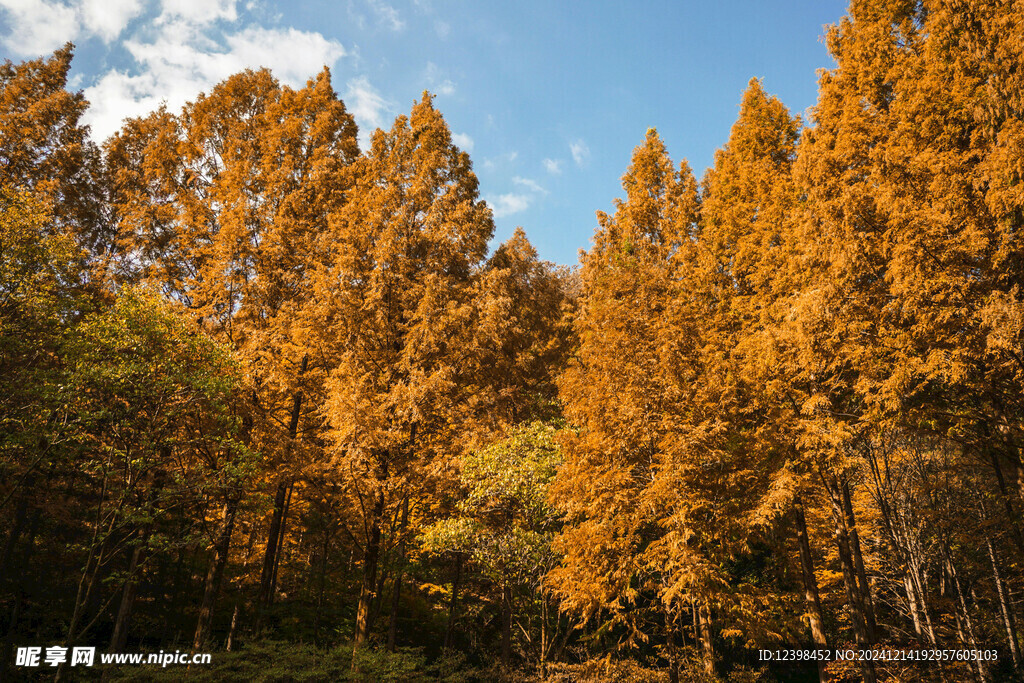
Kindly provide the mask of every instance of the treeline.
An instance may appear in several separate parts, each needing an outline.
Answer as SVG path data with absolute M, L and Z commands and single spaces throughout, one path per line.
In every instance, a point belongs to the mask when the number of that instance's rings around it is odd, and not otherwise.
M 214 664 L 187 672 L 198 680 L 1020 681 L 1020 606 L 1024 552 L 1024 243 L 1024 7 L 1020 3 L 856 2 L 826 37 L 838 67 L 820 75 L 818 103 L 805 123 L 751 80 L 729 139 L 702 180 L 671 160 L 653 129 L 636 149 L 613 214 L 600 213 L 593 246 L 572 271 L 541 261 L 521 230 L 488 254 L 494 227 L 471 167 L 427 94 L 360 153 L 354 123 L 324 71 L 300 90 L 280 85 L 266 70 L 239 73 L 182 108 L 132 120 L 99 148 L 79 121 L 88 103 L 65 88 L 72 50 L 0 69 L 0 520 L 0 626 L 5 634 L 4 677 L 32 673 L 13 664 L 17 645 L 97 645 L 102 651 L 214 651 Z M 764 662 L 758 650 L 977 651 L 981 659 Z M 176 681 L 184 673 L 123 667 L 106 677 Z M 55 676 L 81 678 L 83 669 L 61 666 Z

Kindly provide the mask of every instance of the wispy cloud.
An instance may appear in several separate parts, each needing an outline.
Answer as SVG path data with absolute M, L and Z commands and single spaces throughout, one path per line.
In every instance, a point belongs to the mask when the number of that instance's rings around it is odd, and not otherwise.
M 445 40 L 449 37 L 451 29 L 449 22 L 438 20 L 434 22 L 434 29 L 437 36 L 440 40 Z
M 162 0 L 161 4 L 162 12 L 156 23 L 164 23 L 170 21 L 182 20 L 190 24 L 200 26 L 208 25 L 218 20 L 233 21 L 237 20 L 237 9 L 235 0 Z
M 426 68 L 426 79 L 429 89 L 436 94 L 449 96 L 455 93 L 455 84 L 443 74 L 440 68 L 434 62 L 428 62 Z
M 572 157 L 577 166 L 582 167 L 588 160 L 590 156 L 590 150 L 586 143 L 581 139 L 578 139 L 569 145 Z
M 453 142 L 462 150 L 468 152 L 472 152 L 474 145 L 474 140 L 469 135 L 460 133 L 454 133 L 452 136 Z
M 547 191 L 535 181 L 531 179 L 519 176 L 515 176 L 512 180 L 514 184 L 519 185 L 528 189 L 537 194 L 547 194 Z
M 368 5 L 377 17 L 379 23 L 385 27 L 393 31 L 400 31 L 405 27 L 405 23 L 401 18 L 399 12 L 395 8 L 381 0 L 368 0 Z
M 558 175 L 562 173 L 562 161 L 546 158 L 541 162 L 547 172 L 554 175 Z
M 483 167 L 489 170 L 494 170 L 500 166 L 509 165 L 517 159 L 518 155 L 517 151 L 512 151 L 492 158 L 488 158 L 483 161 Z
M 534 180 L 520 176 L 515 176 L 511 179 L 513 184 L 526 190 L 510 192 L 491 198 L 485 197 L 486 201 L 491 205 L 495 218 L 501 218 L 525 211 L 536 201 L 547 194 L 547 190 Z
M 530 205 L 533 198 L 531 195 L 519 193 L 506 193 L 493 198 L 484 198 L 492 208 L 494 217 L 500 218 L 525 211 Z
M 384 126 L 386 114 L 392 110 L 394 105 L 380 94 L 371 84 L 366 76 L 361 76 L 348 81 L 344 100 L 348 109 L 353 115 L 360 129 L 359 138 L 360 147 L 365 150 L 369 148 L 370 136 L 373 130 Z

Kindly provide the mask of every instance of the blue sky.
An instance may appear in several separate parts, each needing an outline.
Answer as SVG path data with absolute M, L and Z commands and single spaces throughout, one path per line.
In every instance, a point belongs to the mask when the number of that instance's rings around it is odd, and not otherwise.
M 762 77 L 766 91 L 778 95 L 794 113 L 803 113 L 816 98 L 816 69 L 834 66 L 821 39 L 826 25 L 839 21 L 847 5 L 837 0 L 665 2 L 486 2 L 463 0 L 351 0 L 286 3 L 251 0 L 0 0 L 0 30 L 4 57 L 17 60 L 45 55 L 71 39 L 78 46 L 71 80 L 93 103 L 88 120 L 99 140 L 117 128 L 122 117 L 145 114 L 164 100 L 173 110 L 227 76 L 246 67 L 269 66 L 281 81 L 297 86 L 328 64 L 337 90 L 356 117 L 363 139 L 376 126 L 388 127 L 395 116 L 407 112 L 425 88 L 432 91 L 459 144 L 471 154 L 483 194 L 495 210 L 498 242 L 508 237 L 521 224 L 543 258 L 565 264 L 576 263 L 579 248 L 589 248 L 597 210 L 611 211 L 632 151 L 652 125 L 658 129 L 675 161 L 687 158 L 699 177 L 727 137 L 749 78 Z

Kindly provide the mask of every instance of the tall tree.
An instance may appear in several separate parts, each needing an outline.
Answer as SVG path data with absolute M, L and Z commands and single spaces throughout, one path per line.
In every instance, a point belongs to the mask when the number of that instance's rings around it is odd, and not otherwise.
M 104 218 L 104 181 L 100 154 L 95 144 L 89 139 L 89 128 L 79 122 L 88 105 L 81 92 L 69 93 L 66 88 L 74 47 L 69 43 L 49 57 L 15 64 L 6 59 L 0 69 L 0 184 L 28 189 L 50 204 L 52 215 L 49 229 L 69 232 L 94 260 L 103 260 L 112 244 Z
M 113 180 L 113 204 L 120 228 L 123 278 L 141 278 L 161 284 L 167 294 L 183 302 L 194 317 L 219 338 L 233 346 L 250 384 L 243 406 L 252 425 L 247 432 L 251 446 L 268 456 L 267 470 L 274 495 L 258 599 L 263 607 L 272 601 L 284 531 L 287 496 L 302 469 L 299 437 L 315 383 L 310 380 L 324 369 L 312 363 L 296 315 L 310 295 L 305 280 L 316 264 L 328 215 L 344 202 L 350 182 L 349 167 L 357 153 L 355 124 L 331 86 L 330 73 L 326 69 L 299 90 L 280 86 L 266 70 L 242 72 L 186 106 L 179 117 L 162 110 L 145 119 L 131 121 L 107 145 L 107 157 Z
M 356 651 L 365 645 L 372 631 L 382 560 L 386 517 L 398 509 L 431 472 L 432 463 L 450 451 L 466 409 L 467 343 L 470 339 L 474 269 L 482 262 L 493 227 L 490 209 L 480 199 L 468 156 L 452 143 L 451 133 L 427 92 L 407 116 L 399 116 L 390 130 L 373 133 L 370 150 L 353 165 L 355 180 L 347 203 L 331 215 L 330 231 L 321 236 L 330 260 L 314 277 L 314 298 L 305 321 L 332 369 L 326 384 L 328 394 L 323 415 L 329 426 L 329 466 L 353 493 L 363 514 L 358 536 L 362 549 L 362 578 L 354 639 Z
M 692 355 L 698 343 L 689 307 L 672 310 L 677 278 L 686 278 L 695 253 L 694 236 L 698 211 L 697 186 L 685 163 L 676 171 L 657 132 L 650 130 L 644 143 L 637 147 L 623 181 L 627 199 L 617 200 L 615 216 L 600 213 L 594 248 L 583 257 L 579 305 L 574 324 L 580 346 L 575 358 L 560 380 L 560 392 L 571 429 L 564 443 L 564 462 L 552 487 L 552 499 L 566 516 L 566 524 L 555 545 L 565 559 L 551 574 L 551 585 L 562 598 L 563 607 L 590 619 L 610 609 L 613 623 L 624 623 L 623 645 L 648 639 L 641 626 L 647 612 L 662 614 L 661 602 L 674 611 L 696 594 L 704 611 L 708 575 L 700 570 L 699 553 L 684 559 L 686 541 L 676 545 L 669 541 L 675 497 L 652 481 L 665 484 L 678 465 L 675 456 L 702 437 L 696 433 L 680 434 L 670 423 L 679 399 L 675 392 L 699 371 L 690 364 L 677 362 L 680 355 Z M 686 588 L 669 585 L 685 576 L 691 579 Z

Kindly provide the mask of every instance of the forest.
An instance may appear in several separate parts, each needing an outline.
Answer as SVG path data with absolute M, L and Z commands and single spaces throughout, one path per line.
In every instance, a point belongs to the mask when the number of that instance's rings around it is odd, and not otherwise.
M 594 240 L 573 268 L 542 261 L 521 228 L 500 246 L 468 154 L 460 150 L 429 92 L 360 150 L 355 123 L 325 69 L 296 90 L 262 69 L 237 73 L 175 112 L 160 107 L 99 144 L 80 120 L 90 103 L 68 85 L 72 44 L 43 59 L 0 65 L 0 680 L 291 681 L 978 682 L 1024 681 L 1024 450 L 1024 3 L 1019 0 L 853 0 L 847 16 L 825 33 L 836 67 L 819 72 L 817 103 L 806 117 L 794 116 L 756 77 L 742 94 L 738 118 L 703 178 L 670 157 L 654 127 L 637 144 L 612 213 L 598 212 Z M 211 653 L 211 664 L 186 666 L 18 666 L 16 649 L 91 646 L 99 652 Z M 888 655 L 842 658 L 837 650 Z

